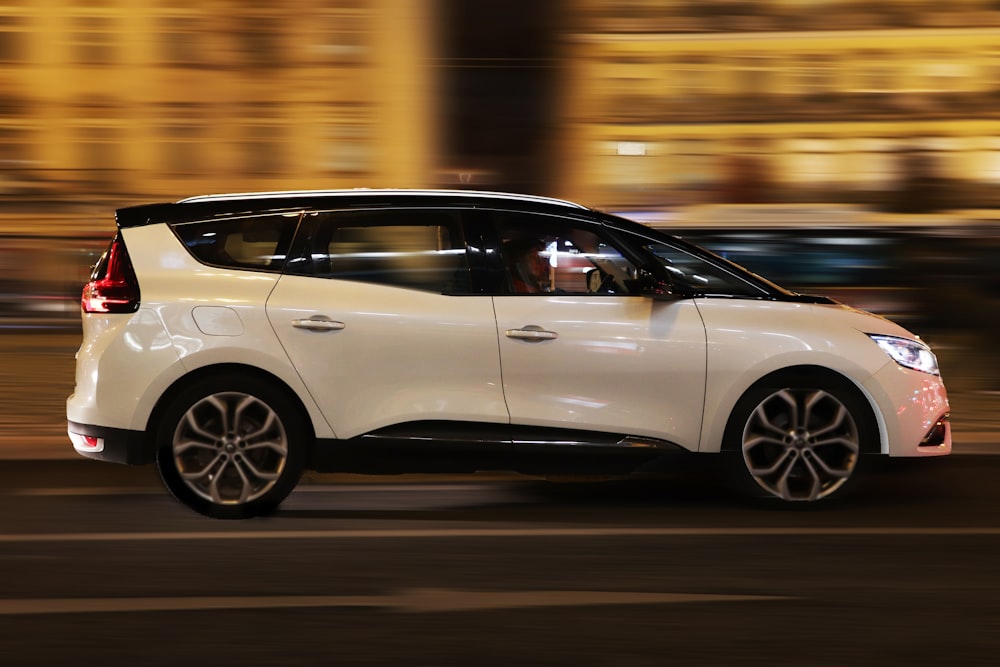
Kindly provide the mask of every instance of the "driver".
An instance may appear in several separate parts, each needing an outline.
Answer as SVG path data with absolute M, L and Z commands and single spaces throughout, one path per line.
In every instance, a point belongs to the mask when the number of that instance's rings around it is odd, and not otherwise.
M 549 263 L 542 254 L 545 247 L 543 242 L 534 238 L 518 238 L 506 242 L 504 246 L 504 254 L 513 287 L 516 293 L 541 293 L 550 291 L 549 270 Z

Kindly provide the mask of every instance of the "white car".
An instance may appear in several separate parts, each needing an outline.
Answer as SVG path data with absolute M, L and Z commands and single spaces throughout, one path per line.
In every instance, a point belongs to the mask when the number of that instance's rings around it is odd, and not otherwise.
M 661 470 L 684 451 L 736 462 L 746 487 L 784 501 L 813 501 L 844 493 L 869 455 L 912 457 L 950 454 L 949 404 L 934 354 L 916 335 L 891 322 L 826 299 L 789 292 L 713 254 L 643 225 L 562 200 L 499 193 L 425 190 L 347 190 L 213 195 L 117 210 L 117 233 L 82 293 L 83 342 L 77 357 L 75 392 L 67 401 L 68 430 L 76 451 L 87 457 L 129 464 L 156 463 L 165 485 L 181 502 L 210 517 L 239 518 L 270 512 L 292 491 L 304 469 L 365 473 L 511 471 L 541 475 L 568 473 L 614 475 Z

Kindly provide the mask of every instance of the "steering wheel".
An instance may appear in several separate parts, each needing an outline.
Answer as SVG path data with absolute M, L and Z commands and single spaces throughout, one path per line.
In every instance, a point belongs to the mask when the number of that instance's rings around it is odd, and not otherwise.
M 586 276 L 588 293 L 607 293 L 613 290 L 615 284 L 615 280 L 612 274 L 603 272 L 598 267 L 587 272 Z

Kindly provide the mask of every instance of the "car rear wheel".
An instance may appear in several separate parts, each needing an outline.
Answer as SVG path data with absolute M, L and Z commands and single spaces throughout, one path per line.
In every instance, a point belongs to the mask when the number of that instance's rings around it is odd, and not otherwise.
M 226 375 L 199 382 L 182 391 L 172 400 L 161 419 L 157 434 L 157 463 L 163 483 L 180 502 L 205 515 L 222 519 L 246 518 L 267 513 L 283 501 L 298 482 L 304 465 L 305 434 L 292 403 L 283 392 L 254 377 Z
M 806 375 L 777 378 L 752 389 L 738 403 L 729 424 L 725 447 L 739 476 L 746 487 L 784 501 L 813 501 L 844 494 L 857 483 L 864 451 L 874 451 L 877 445 L 877 431 L 872 413 L 865 400 L 846 380 L 822 379 Z

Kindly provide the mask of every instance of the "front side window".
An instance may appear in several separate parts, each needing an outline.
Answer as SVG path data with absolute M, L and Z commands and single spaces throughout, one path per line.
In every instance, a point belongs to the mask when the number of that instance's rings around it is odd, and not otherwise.
M 646 250 L 653 254 L 668 275 L 675 292 L 692 295 L 761 297 L 767 295 L 762 289 L 742 279 L 735 274 L 711 263 L 703 258 L 677 247 L 660 243 L 645 245 Z
M 639 292 L 636 267 L 607 236 L 599 225 L 554 216 L 508 212 L 494 212 L 493 216 L 500 239 L 503 264 L 506 275 L 506 294 L 519 294 L 622 295 Z
M 299 213 L 281 214 L 174 224 L 171 228 L 193 256 L 201 262 L 209 265 L 270 271 L 281 271 L 284 265 L 289 245 L 300 217 Z
M 290 263 L 289 272 L 330 279 L 370 283 L 447 294 L 465 293 L 469 291 L 469 269 L 460 216 L 457 212 L 426 210 L 385 209 L 374 211 L 345 211 L 312 213 L 305 216 L 301 235 L 303 246 L 296 261 Z

